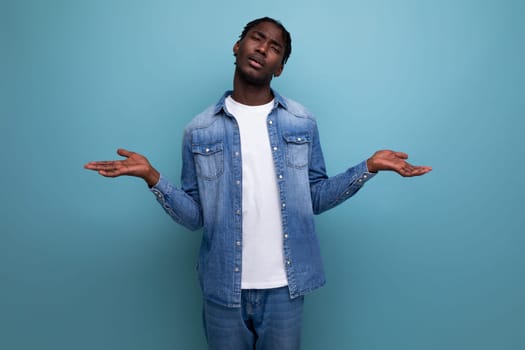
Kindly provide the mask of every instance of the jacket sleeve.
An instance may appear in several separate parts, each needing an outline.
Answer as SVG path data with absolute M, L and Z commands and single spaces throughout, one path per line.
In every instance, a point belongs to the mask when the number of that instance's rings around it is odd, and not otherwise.
M 151 188 L 157 199 L 167 213 L 178 223 L 191 230 L 196 230 L 202 227 L 203 223 L 202 214 L 197 178 L 191 144 L 191 134 L 186 130 L 183 141 L 182 158 L 183 162 L 181 174 L 181 187 L 177 188 L 161 175 L 158 183 Z
M 368 172 L 365 160 L 355 166 L 351 167 L 344 172 L 332 177 L 328 177 L 322 152 L 319 139 L 319 133 L 316 123 L 314 127 L 312 134 L 311 152 L 309 162 L 309 179 L 313 210 L 314 214 L 319 214 L 340 204 L 358 192 L 366 182 L 372 178 L 376 174 Z

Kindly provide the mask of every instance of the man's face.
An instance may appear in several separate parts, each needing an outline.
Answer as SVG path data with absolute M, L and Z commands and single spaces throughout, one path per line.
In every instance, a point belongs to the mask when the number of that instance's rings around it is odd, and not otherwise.
M 260 85 L 269 84 L 273 76 L 277 77 L 281 74 L 284 67 L 282 62 L 284 55 L 284 43 L 281 29 L 273 23 L 269 22 L 263 22 L 250 29 L 244 38 L 235 44 L 233 50 L 236 57 L 236 72 L 239 77 L 252 84 Z

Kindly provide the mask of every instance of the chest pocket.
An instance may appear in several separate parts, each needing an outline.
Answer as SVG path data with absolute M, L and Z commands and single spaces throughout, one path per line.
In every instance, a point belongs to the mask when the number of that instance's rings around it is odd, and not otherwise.
M 306 167 L 308 164 L 309 156 L 310 136 L 307 134 L 295 134 L 291 135 L 283 135 L 286 143 L 286 157 L 288 166 L 300 169 Z
M 206 144 L 192 145 L 192 150 L 194 157 L 196 167 L 197 175 L 201 178 L 208 180 L 215 180 L 223 174 L 224 167 L 223 142 L 217 142 L 219 143 Z

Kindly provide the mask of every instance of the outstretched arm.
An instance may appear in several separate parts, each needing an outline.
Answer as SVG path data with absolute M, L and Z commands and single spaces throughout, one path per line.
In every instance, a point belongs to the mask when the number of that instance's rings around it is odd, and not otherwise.
M 378 171 L 394 171 L 405 177 L 410 177 L 422 175 L 429 172 L 433 169 L 428 166 L 415 166 L 407 162 L 408 156 L 406 153 L 387 150 L 381 150 L 376 152 L 369 158 L 339 174 L 331 177 L 327 174 L 323 156 L 319 140 L 319 133 L 315 123 L 312 133 L 312 140 L 311 153 L 309 165 L 309 177 L 313 211 L 316 215 L 338 205 L 354 195 L 361 189 L 363 185 L 373 177 Z
M 387 150 L 381 150 L 374 153 L 367 161 L 368 170 L 373 173 L 380 171 L 394 171 L 404 177 L 410 177 L 424 175 L 433 169 L 429 166 L 416 166 L 407 162 L 408 156 L 406 153 Z
M 383 150 L 375 152 L 370 158 L 348 169 L 344 172 L 331 177 L 327 175 L 320 145 L 317 128 L 315 128 L 312 140 L 311 160 L 309 164 L 309 175 L 313 212 L 319 214 L 340 204 L 357 193 L 367 181 L 369 181 L 378 171 L 394 171 L 405 177 L 410 177 L 424 175 L 433 169 L 428 166 L 415 166 L 407 162 L 408 155 L 402 152 L 398 152 L 389 150 Z
M 118 149 L 117 153 L 126 158 L 122 160 L 98 161 L 90 162 L 84 165 L 84 168 L 96 171 L 101 175 L 107 177 L 116 177 L 124 175 L 142 178 L 147 183 L 149 187 L 153 187 L 159 181 L 160 175 L 156 169 L 152 167 L 147 158 L 137 153 L 122 149 Z
M 166 212 L 178 223 L 192 230 L 196 230 L 202 226 L 202 212 L 196 187 L 187 186 L 186 190 L 177 188 L 171 185 L 166 179 L 162 178 L 160 174 L 156 169 L 152 167 L 147 158 L 137 153 L 122 149 L 118 149 L 117 153 L 126 158 L 121 160 L 103 161 L 96 161 L 85 164 L 83 168 L 96 171 L 101 175 L 106 177 L 133 176 L 141 178 L 147 183 Z

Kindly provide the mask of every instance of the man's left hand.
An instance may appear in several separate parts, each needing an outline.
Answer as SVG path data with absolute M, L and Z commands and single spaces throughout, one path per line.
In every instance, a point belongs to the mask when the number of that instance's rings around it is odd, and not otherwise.
M 387 150 L 381 150 L 374 153 L 374 155 L 367 160 L 367 166 L 369 171 L 373 173 L 386 170 L 390 171 L 394 171 L 404 177 L 410 177 L 423 175 L 431 171 L 433 167 L 427 166 L 416 166 L 407 162 L 408 156 L 406 153 Z

